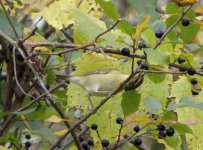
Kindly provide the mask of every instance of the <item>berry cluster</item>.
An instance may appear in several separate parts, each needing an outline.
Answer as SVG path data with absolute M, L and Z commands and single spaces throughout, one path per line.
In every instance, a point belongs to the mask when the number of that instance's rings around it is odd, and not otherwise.
M 167 128 L 164 124 L 160 123 L 161 124 L 157 125 L 157 130 L 159 131 L 158 136 L 160 138 L 166 138 L 166 136 L 170 136 L 169 137 L 174 135 L 175 132 L 173 128 L 171 127 Z
M 100 137 L 98 130 L 98 125 L 96 123 L 92 123 L 94 124 L 91 124 L 90 128 L 92 129 L 90 130 L 96 131 L 96 132 L 98 136 L 101 141 L 100 141 L 103 148 L 108 148 L 110 144 L 109 140 L 107 139 L 101 139 L 101 135 Z M 92 138 L 86 141 L 85 140 L 81 135 L 79 138 L 79 139 L 82 144 L 81 144 L 83 149 L 85 150 L 89 150 L 91 146 L 92 148 L 94 145 L 94 139 Z M 117 117 L 119 118 L 116 118 L 116 123 L 122 126 L 124 122 L 124 121 L 121 117 Z
M 186 71 L 187 71 L 188 75 L 192 76 L 196 74 L 197 73 L 195 68 L 191 67 L 187 68 L 188 67 L 180 67 L 179 69 L 181 72 Z M 185 58 L 181 57 L 180 56 L 177 60 L 179 64 L 182 64 L 186 61 Z
M 31 138 L 31 134 L 26 134 L 25 137 L 27 141 L 24 143 L 25 148 L 28 149 L 30 148 L 32 144 L 30 140 Z

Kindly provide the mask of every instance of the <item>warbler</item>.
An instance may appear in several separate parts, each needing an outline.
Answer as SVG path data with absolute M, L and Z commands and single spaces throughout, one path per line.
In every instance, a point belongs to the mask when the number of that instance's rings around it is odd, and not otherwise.
M 172 0 L 180 6 L 188 6 L 193 5 L 199 1 L 197 0 Z
M 88 94 L 88 95 L 99 96 L 107 96 L 110 94 L 120 86 L 129 76 L 129 75 L 121 73 L 120 71 L 112 70 L 102 70 L 100 71 L 92 72 L 88 73 L 78 76 L 72 76 L 68 77 L 68 80 L 73 83 L 78 85 L 84 89 Z M 131 90 L 138 87 L 141 84 L 143 80 L 143 73 L 138 73 L 135 77 L 126 84 L 124 88 L 127 90 Z

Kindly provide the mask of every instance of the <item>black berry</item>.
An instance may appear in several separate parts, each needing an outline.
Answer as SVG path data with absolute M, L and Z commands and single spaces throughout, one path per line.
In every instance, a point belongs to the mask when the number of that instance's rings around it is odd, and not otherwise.
M 185 60 L 185 59 L 181 57 L 178 58 L 178 63 L 180 64 L 186 61 Z
M 142 63 L 142 60 L 138 60 L 137 62 L 138 66 Z
M 166 130 L 166 135 L 169 136 L 173 136 L 175 131 L 174 130 L 173 128 L 170 128 Z
M 123 119 L 120 117 L 119 116 L 116 120 L 117 125 L 118 124 L 122 124 L 123 123 Z
M 27 148 L 31 147 L 32 143 L 30 141 L 26 141 L 25 144 L 26 149 Z
M 110 143 L 109 142 L 107 139 L 103 139 L 101 144 L 102 144 L 103 147 L 108 147 Z
M 134 143 L 134 145 L 139 146 L 142 144 L 142 140 L 139 138 L 135 138 Z
M 130 50 L 127 48 L 123 48 L 121 51 L 122 54 L 126 56 L 128 56 L 130 54 Z
M 192 90 L 192 95 L 199 95 L 199 94 L 196 90 Z
M 138 46 L 139 49 L 142 49 L 147 47 L 145 43 L 146 42 L 140 42 Z
M 188 74 L 191 75 L 191 76 L 196 74 L 196 70 L 195 69 L 191 67 L 192 68 L 188 68 L 187 71 Z
M 150 117 L 151 119 L 156 120 L 158 119 L 158 115 L 154 114 L 151 114 Z
M 29 140 L 31 137 L 31 135 L 30 134 L 26 134 L 25 137 L 25 138 Z
M 166 127 L 165 126 L 164 124 L 160 123 L 157 127 L 158 130 L 160 131 L 164 131 Z
M 188 26 L 190 24 L 190 20 L 186 19 L 182 19 L 182 25 L 184 26 Z
M 83 142 L 84 140 L 84 138 L 80 136 L 79 138 L 80 142 Z
M 124 137 L 126 139 L 128 139 L 130 136 L 127 134 L 125 134 Z
M 157 31 L 156 30 L 155 35 L 157 38 L 161 38 L 163 36 L 164 32 L 162 31 Z
M 198 83 L 196 79 L 192 78 L 194 79 L 191 79 L 191 84 L 194 85 Z
M 88 141 L 88 145 L 90 146 L 94 146 L 94 141 L 95 140 L 91 139 L 89 140 Z
M 21 62 L 25 60 L 24 59 L 21 54 L 17 52 L 16 55 L 17 59 Z
M 143 65 L 142 63 L 140 69 L 143 69 L 148 70 L 149 68 L 149 66 L 148 65 L 143 63 Z
M 166 137 L 166 133 L 164 131 L 160 131 L 158 135 L 159 138 L 165 138 Z
M 97 130 L 98 129 L 98 125 L 94 123 L 94 124 L 91 125 L 91 129 L 93 130 Z
M 88 144 L 84 142 L 83 144 L 82 142 L 82 147 L 84 150 L 88 150 L 89 148 Z
M 140 130 L 140 127 L 138 125 L 134 127 L 134 131 L 137 132 L 141 131 Z

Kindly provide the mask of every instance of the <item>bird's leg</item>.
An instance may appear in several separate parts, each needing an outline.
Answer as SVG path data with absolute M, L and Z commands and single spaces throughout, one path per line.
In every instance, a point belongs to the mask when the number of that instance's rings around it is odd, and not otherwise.
M 90 103 L 92 108 L 94 108 L 93 104 L 90 97 L 92 95 L 88 94 L 87 97 Z

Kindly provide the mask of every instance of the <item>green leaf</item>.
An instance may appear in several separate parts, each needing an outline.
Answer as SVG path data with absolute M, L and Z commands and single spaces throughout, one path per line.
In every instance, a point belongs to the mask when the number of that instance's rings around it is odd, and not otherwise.
M 191 88 L 190 84 L 185 76 L 180 76 L 180 79 L 175 82 L 174 83 L 171 88 L 171 93 L 170 97 L 174 97 L 178 100 L 180 100 L 182 97 L 191 95 Z
M 166 21 L 166 23 L 167 27 L 171 26 L 177 19 L 179 16 L 177 15 L 173 15 L 169 17 L 168 17 Z
M 56 76 L 55 75 L 53 70 L 52 69 L 48 69 L 47 71 L 46 69 L 47 77 L 46 75 L 46 80 L 48 85 L 53 85 L 51 84 L 55 83 Z
M 33 111 L 32 113 L 26 114 L 26 118 L 27 117 L 31 119 L 46 119 L 52 115 L 56 114 L 55 113 L 55 109 L 51 107 L 48 107 L 41 103 L 41 105 L 37 111 Z
M 180 147 L 181 141 L 179 136 L 174 136 L 168 137 L 167 135 L 166 140 L 169 144 L 171 146 L 175 149 L 178 149 L 179 145 Z
M 118 24 L 117 28 L 121 30 L 123 32 L 128 34 L 129 35 L 133 35 L 134 34 L 136 29 L 134 28 L 136 27 L 134 27 L 127 22 L 126 20 L 123 20 Z
M 151 19 L 149 20 L 154 21 L 159 18 L 159 16 L 157 12 L 155 10 L 157 2 L 157 0 L 149 0 L 151 1 L 147 0 L 128 0 L 128 1 L 135 10 L 139 13 L 145 15 L 149 15 L 150 13 Z
M 17 112 L 18 111 L 15 112 L 11 112 L 14 114 L 29 114 L 37 110 L 35 109 L 38 107 L 34 107 L 28 110 Z
M 145 29 L 142 33 L 141 36 L 146 43 L 148 47 L 153 47 L 156 43 L 156 38 L 153 30 L 149 28 Z
M 161 100 L 162 106 L 164 107 L 166 103 L 167 99 L 167 98 L 169 95 L 170 87 L 169 89 L 169 84 L 171 84 L 172 80 L 172 76 L 170 75 L 166 75 L 166 79 L 164 81 L 157 83 L 154 82 L 149 79 L 148 76 L 145 75 L 144 78 L 144 80 L 141 86 L 137 89 L 139 93 L 142 93 L 142 96 L 141 97 L 143 101 L 150 95 L 151 96 L 157 99 Z
M 155 50 L 151 48 L 147 48 L 146 50 L 145 48 L 145 51 L 147 55 L 147 59 L 149 63 L 149 64 L 154 65 L 159 65 L 163 66 L 164 65 L 168 65 L 170 62 L 170 57 L 166 54 L 157 50 Z
M 191 20 L 195 19 L 196 14 L 194 9 L 190 9 L 186 14 L 186 15 L 183 17 L 188 19 Z
M 197 108 L 201 110 L 203 110 L 203 102 L 197 102 L 193 100 L 189 97 L 186 97 L 186 96 L 182 98 L 178 104 L 177 104 L 173 102 L 169 103 L 169 106 L 168 104 L 167 110 L 175 110 L 180 107 L 193 107 Z
M 163 121 L 173 121 L 171 120 L 176 121 L 177 121 L 178 117 L 177 119 L 177 113 L 176 113 L 173 111 L 167 111 L 162 118 Z
M 146 101 L 144 101 L 148 111 L 150 114 L 154 114 L 159 113 L 157 112 L 161 109 L 161 105 L 160 101 L 150 96 L 149 96 L 144 100 Z
M 181 135 L 188 133 L 193 134 L 193 132 L 191 128 L 184 124 L 178 123 L 174 123 L 176 124 L 172 124 L 171 127 L 172 127 Z
M 58 141 L 58 139 L 52 132 L 52 131 L 45 127 L 41 127 L 40 129 L 35 131 L 37 133 L 40 135 L 41 135 L 42 138 L 47 140 L 51 143 L 54 143 Z
M 117 20 L 120 18 L 120 15 L 114 4 L 110 1 L 99 0 L 95 0 L 96 2 L 97 3 L 98 3 L 103 10 L 106 14 L 106 15 L 116 21 Z
M 183 39 L 184 42 L 191 42 L 194 37 L 195 37 L 200 29 L 200 25 L 199 25 L 195 23 L 191 22 L 189 26 L 185 27 L 186 26 L 179 25 L 181 29 L 181 34 L 180 34 L 182 39 Z
M 157 83 L 163 82 L 166 78 L 166 75 L 162 74 L 148 73 L 150 74 L 146 74 L 146 75 L 152 82 Z
M 140 101 L 141 95 L 135 91 L 133 90 L 129 91 L 125 91 L 122 95 L 122 99 L 121 104 L 123 110 L 124 116 L 127 116 L 135 112 L 136 111 L 137 111 Z
M 75 22 L 76 22 L 74 30 L 74 39 L 76 44 L 86 44 L 92 42 L 97 35 L 102 32 L 106 29 L 105 24 L 101 21 L 95 18 L 90 16 L 87 14 L 83 12 L 78 9 L 73 9 L 73 14 Z
M 0 9 L 0 30 L 6 34 L 6 35 L 15 40 L 17 39 L 13 30 L 8 20 L 2 11 Z M 15 18 L 10 16 L 11 22 L 12 22 L 14 26 L 16 31 L 17 31 L 19 37 L 22 38 L 23 36 L 23 30 L 24 28 L 22 24 L 18 23 L 16 19 Z
M 168 3 L 166 7 L 166 13 L 171 14 L 176 14 L 180 12 L 178 11 L 182 10 L 180 8 L 176 3 L 172 2 L 170 3 Z

